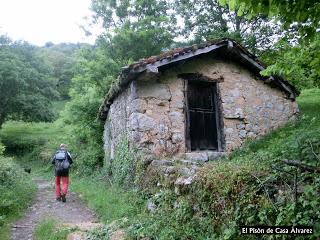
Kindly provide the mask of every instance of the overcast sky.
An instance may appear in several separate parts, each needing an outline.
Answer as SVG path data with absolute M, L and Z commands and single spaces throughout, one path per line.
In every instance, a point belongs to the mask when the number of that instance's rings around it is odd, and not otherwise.
M 86 37 L 83 31 L 79 27 L 79 25 L 84 25 L 88 22 L 83 17 L 89 17 L 91 14 L 90 9 L 89 11 L 91 0 L 0 0 L 0 34 L 7 34 L 11 39 L 16 40 L 23 39 L 33 44 L 41 46 L 50 41 L 54 43 L 69 42 L 77 43 L 78 42 L 85 42 L 94 43 L 95 36 L 90 37 Z

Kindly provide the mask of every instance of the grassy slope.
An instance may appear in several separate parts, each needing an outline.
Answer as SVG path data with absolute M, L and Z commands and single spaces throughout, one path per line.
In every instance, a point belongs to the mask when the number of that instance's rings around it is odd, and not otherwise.
M 3 143 L 6 147 L 6 154 L 16 157 L 15 158 L 18 164 L 24 168 L 32 168 L 32 173 L 44 176 L 52 173 L 51 158 L 53 154 L 57 149 L 61 143 L 67 143 L 70 132 L 69 130 L 62 127 L 58 122 L 50 123 L 31 123 L 12 121 L 8 121 L 3 126 L 0 132 L 0 137 Z M 73 148 L 68 150 L 72 152 Z
M 224 224 L 265 225 L 314 225 L 317 236 L 312 237 L 315 239 L 320 236 L 320 201 L 319 197 L 320 191 L 319 174 L 309 174 L 303 171 L 297 170 L 298 189 L 297 204 L 294 203 L 294 174 L 296 168 L 288 166 L 281 161 L 287 159 L 300 161 L 310 166 L 320 167 L 320 89 L 313 89 L 303 91 L 301 96 L 297 99 L 301 113 L 297 121 L 289 123 L 284 127 L 272 132 L 258 141 L 248 142 L 240 149 L 223 161 L 213 163 L 203 170 L 198 179 L 197 185 L 199 192 L 196 191 L 201 201 L 205 201 L 206 197 L 215 202 L 225 201 L 225 207 L 230 208 L 237 206 L 234 212 L 226 212 L 217 205 L 213 206 L 223 212 L 219 217 L 225 220 Z M 237 227 L 233 229 L 223 226 L 219 222 L 212 222 L 221 228 L 217 230 L 226 238 L 243 239 L 235 233 Z
M 189 193 L 176 198 L 172 191 L 163 192 L 152 200 L 160 205 L 156 214 L 141 215 L 129 229 L 129 234 L 132 239 L 146 236 L 159 239 L 255 239 L 255 236 L 239 236 L 239 225 L 313 225 L 317 234 L 313 239 L 320 237 L 320 201 L 319 196 L 320 192 L 319 175 L 302 172 L 298 171 L 298 200 L 296 205 L 294 201 L 294 183 L 292 174 L 296 170 L 292 167 L 287 166 L 280 161 L 286 159 L 299 160 L 308 165 L 320 167 L 320 89 L 312 89 L 304 91 L 297 100 L 301 111 L 299 120 L 289 123 L 284 127 L 273 132 L 259 140 L 248 142 L 241 148 L 227 158 L 209 164 L 199 173 L 195 183 Z M 284 235 L 283 240 L 289 237 Z M 273 238 L 270 236 L 265 239 Z

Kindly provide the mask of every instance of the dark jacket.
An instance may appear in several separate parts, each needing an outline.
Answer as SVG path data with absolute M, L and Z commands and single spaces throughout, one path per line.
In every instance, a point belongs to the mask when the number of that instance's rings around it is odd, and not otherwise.
M 69 169 L 66 170 L 62 172 L 60 172 L 58 173 L 55 169 L 55 176 L 68 176 L 69 174 Z M 69 152 L 64 149 L 59 149 L 62 150 L 63 150 L 67 152 L 67 160 L 69 161 L 70 165 L 73 163 L 72 157 L 70 153 L 71 152 Z M 54 154 L 52 158 L 52 163 L 54 166 L 57 160 L 55 159 L 55 155 L 57 154 Z

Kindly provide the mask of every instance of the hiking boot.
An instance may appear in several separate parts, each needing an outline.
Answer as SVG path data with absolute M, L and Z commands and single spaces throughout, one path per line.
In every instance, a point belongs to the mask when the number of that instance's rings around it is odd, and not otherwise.
M 56 199 L 57 201 L 61 201 L 61 197 L 57 197 Z
M 61 195 L 62 202 L 66 202 L 66 195 L 64 194 Z

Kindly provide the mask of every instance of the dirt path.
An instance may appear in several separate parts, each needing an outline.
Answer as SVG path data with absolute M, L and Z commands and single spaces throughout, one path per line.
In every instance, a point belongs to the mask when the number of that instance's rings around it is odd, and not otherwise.
M 38 179 L 34 179 L 38 187 L 38 189 L 34 200 L 32 204 L 28 209 L 25 216 L 21 219 L 12 225 L 11 240 L 32 240 L 34 228 L 40 220 L 46 217 L 49 217 L 57 219 L 62 223 L 71 226 L 92 226 L 96 225 L 96 219 L 93 213 L 83 204 L 81 202 L 77 194 L 73 192 L 69 192 L 67 196 L 67 202 L 65 203 L 60 202 L 56 201 L 54 194 L 53 184 L 47 180 L 36 178 Z

